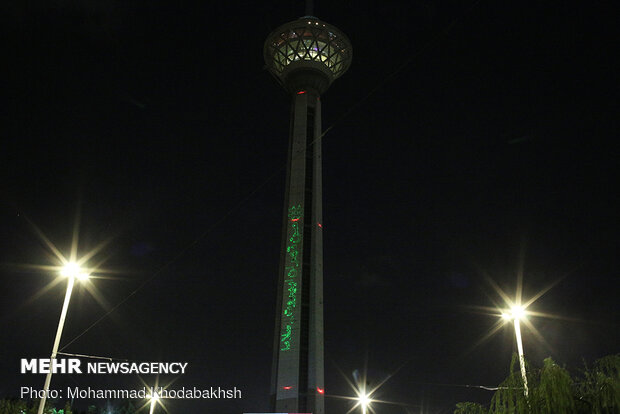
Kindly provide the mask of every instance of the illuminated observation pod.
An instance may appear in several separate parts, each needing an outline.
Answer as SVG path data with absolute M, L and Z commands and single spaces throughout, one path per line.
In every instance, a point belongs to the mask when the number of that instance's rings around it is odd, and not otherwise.
M 352 55 L 352 49 L 350 41 L 339 29 L 312 16 L 306 16 L 297 20 L 284 24 L 273 31 L 268 37 L 264 47 L 264 58 L 268 69 L 283 85 L 288 90 L 294 93 L 308 88 L 316 90 L 320 94 L 327 90 L 331 83 L 348 69 L 351 63 Z

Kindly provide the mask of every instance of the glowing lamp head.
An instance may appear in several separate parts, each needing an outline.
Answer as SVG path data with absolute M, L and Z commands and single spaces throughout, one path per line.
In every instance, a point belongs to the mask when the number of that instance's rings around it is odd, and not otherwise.
M 83 281 L 89 279 L 89 274 L 83 271 L 77 263 L 73 262 L 68 262 L 70 263 L 65 264 L 61 270 L 60 273 L 63 277 L 76 278 Z
M 525 315 L 525 309 L 521 306 L 516 305 L 511 308 L 511 310 L 512 316 L 516 319 L 522 319 Z
M 155 402 L 159 401 L 159 396 L 157 392 L 153 392 L 153 394 L 148 396 L 148 398 L 152 401 L 150 402 Z
M 61 275 L 67 277 L 76 277 L 80 272 L 80 268 L 78 264 L 74 262 L 70 262 L 66 264 L 65 264 L 61 270 Z
M 365 391 L 361 391 L 358 396 L 359 405 L 360 405 L 362 409 L 362 413 L 366 413 L 367 409 L 370 405 L 371 401 L 370 396 L 365 393 Z
M 369 405 L 370 401 L 369 397 L 366 395 L 362 394 L 359 398 L 360 402 L 362 406 L 366 407 Z

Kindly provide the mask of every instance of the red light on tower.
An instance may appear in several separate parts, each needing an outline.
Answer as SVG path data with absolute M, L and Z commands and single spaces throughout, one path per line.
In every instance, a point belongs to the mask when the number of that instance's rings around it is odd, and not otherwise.
M 319 387 L 316 388 L 318 393 L 320 394 L 324 394 L 325 390 Z
M 307 93 L 306 92 L 305 90 L 302 90 L 297 92 L 298 95 L 303 94 Z
M 283 386 L 282 389 L 287 390 L 289 390 L 293 388 L 292 386 Z

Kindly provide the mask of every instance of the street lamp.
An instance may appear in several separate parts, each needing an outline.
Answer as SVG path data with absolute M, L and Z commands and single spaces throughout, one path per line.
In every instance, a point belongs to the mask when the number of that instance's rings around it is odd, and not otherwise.
M 365 393 L 365 389 L 359 393 L 358 398 L 359 405 L 361 406 L 362 414 L 367 414 L 368 407 L 370 406 L 371 401 L 370 396 Z
M 73 262 L 69 262 L 64 265 L 60 272 L 61 276 L 68 277 L 68 283 L 63 306 L 50 360 L 50 369 L 46 377 L 43 391 L 43 395 L 40 402 L 38 410 L 38 414 L 43 414 L 45 404 L 51 380 L 53 368 L 53 362 L 56 357 L 60 341 L 70 299 L 74 284 L 76 278 L 83 281 L 88 279 L 89 275 L 83 271 L 77 263 Z
M 525 310 L 522 306 L 516 305 L 511 307 L 510 311 L 507 313 L 502 313 L 501 317 L 507 321 L 513 320 L 519 356 L 520 368 L 524 385 L 524 393 L 527 398 L 528 394 L 528 389 L 525 365 L 525 361 L 521 336 L 520 319 L 523 319 L 525 316 Z
M 154 413 L 154 409 L 156 404 L 159 400 L 159 396 L 156 391 L 153 390 L 152 395 L 149 396 L 150 400 L 150 409 L 149 414 L 153 414 Z

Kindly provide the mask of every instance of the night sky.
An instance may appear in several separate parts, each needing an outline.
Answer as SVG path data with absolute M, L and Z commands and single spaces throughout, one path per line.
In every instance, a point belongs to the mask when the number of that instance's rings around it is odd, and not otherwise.
M 506 377 L 516 344 L 509 324 L 481 343 L 498 318 L 493 308 L 504 303 L 489 279 L 513 298 L 521 272 L 524 300 L 553 285 L 530 309 L 562 318 L 529 318 L 544 340 L 523 329 L 525 356 L 536 367 L 548 356 L 577 373 L 582 364 L 619 351 L 617 296 L 618 209 L 617 156 L 611 138 L 617 138 L 618 96 L 612 11 L 600 2 L 411 1 L 407 2 L 360 1 L 316 2 L 315 14 L 348 34 L 353 46 L 353 65 L 322 97 L 323 129 L 332 128 L 323 138 L 326 407 L 328 414 L 345 413 L 350 403 L 329 396 L 354 394 L 345 381 L 367 363 L 369 383 L 376 384 L 401 367 L 376 396 L 406 405 L 378 405 L 378 414 L 449 413 L 458 401 L 488 402 L 493 393 L 463 385 L 495 386 Z M 68 257 L 75 223 L 79 221 L 79 254 L 108 242 L 88 263 L 103 268 L 89 283 L 98 293 L 75 286 L 61 344 L 65 352 L 141 361 L 189 361 L 188 373 L 176 379 L 173 387 L 239 387 L 242 400 L 165 402 L 170 412 L 233 413 L 268 411 L 290 99 L 264 68 L 262 46 L 271 29 L 304 15 L 303 2 L 55 1 L 3 5 L 5 107 L 0 154 L 1 188 L 0 398 L 18 395 L 21 386 L 43 387 L 44 375 L 19 375 L 19 358 L 49 358 L 65 291 L 64 282 L 42 291 L 57 275 L 22 265 L 57 265 L 35 227 Z M 55 375 L 51 387 L 140 387 L 138 376 Z

